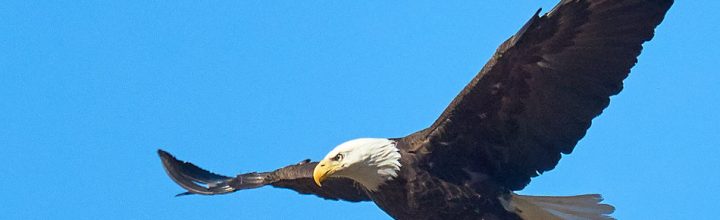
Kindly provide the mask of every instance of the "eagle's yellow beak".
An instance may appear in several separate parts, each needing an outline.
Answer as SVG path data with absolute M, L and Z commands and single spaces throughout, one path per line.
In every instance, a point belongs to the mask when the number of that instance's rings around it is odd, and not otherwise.
M 313 176 L 315 182 L 318 186 L 322 186 L 322 182 L 336 171 L 336 167 L 334 163 L 329 163 L 325 160 L 323 160 L 318 163 L 314 169 Z

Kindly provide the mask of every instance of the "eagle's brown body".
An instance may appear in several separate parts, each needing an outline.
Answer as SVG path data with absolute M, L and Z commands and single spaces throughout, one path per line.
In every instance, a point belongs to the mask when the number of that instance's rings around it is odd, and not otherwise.
M 507 194 L 509 190 L 488 179 L 470 184 L 455 184 L 439 178 L 418 165 L 423 164 L 417 154 L 402 149 L 412 149 L 413 139 L 424 137 L 423 133 L 420 132 L 397 141 L 403 155 L 401 161 L 403 168 L 399 177 L 380 187 L 378 192 L 367 192 L 371 199 L 388 214 L 397 219 L 481 219 L 492 220 L 505 219 L 509 220 L 520 219 L 517 215 L 504 209 L 497 198 Z

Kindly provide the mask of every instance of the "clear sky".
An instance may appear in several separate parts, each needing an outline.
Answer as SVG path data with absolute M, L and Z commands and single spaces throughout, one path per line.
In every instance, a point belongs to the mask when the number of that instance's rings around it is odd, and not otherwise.
M 220 196 L 172 197 L 183 190 L 165 175 L 155 151 L 160 148 L 223 175 L 270 170 L 308 158 L 317 160 L 337 144 L 356 137 L 400 137 L 428 126 L 483 65 L 500 43 L 514 33 L 538 8 L 551 9 L 556 0 L 424 1 L 102 1 L 31 2 L 9 0 L 0 5 L 0 190 L 0 217 L 6 219 L 388 219 L 372 202 L 356 203 L 328 201 L 282 189 L 264 188 Z M 720 117 L 717 112 L 720 105 L 718 63 L 720 57 L 718 1 L 677 1 L 646 47 L 620 95 L 612 98 L 611 105 L 595 122 L 572 155 L 565 156 L 556 169 L 537 178 L 522 193 L 544 195 L 602 193 L 617 209 L 615 216 L 621 219 L 715 219 L 720 185 Z

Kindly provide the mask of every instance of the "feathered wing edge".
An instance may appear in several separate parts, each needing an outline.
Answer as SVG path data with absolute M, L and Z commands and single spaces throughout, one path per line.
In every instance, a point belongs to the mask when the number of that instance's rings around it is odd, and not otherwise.
M 180 186 L 189 191 L 176 195 L 179 196 L 193 194 L 211 195 L 231 193 L 238 190 L 256 188 L 261 187 L 267 184 L 266 179 L 268 173 L 248 173 L 239 175 L 234 178 L 213 173 L 203 169 L 189 162 L 185 162 L 177 159 L 172 155 L 167 152 L 162 150 L 158 150 L 164 169 L 170 178 Z
M 269 185 L 274 187 L 291 189 L 301 194 L 312 194 L 325 199 L 336 200 L 342 200 L 354 202 L 365 201 L 369 201 L 370 199 L 361 186 L 350 179 L 342 178 L 333 178 L 329 179 L 324 183 L 322 188 L 318 187 L 313 181 L 312 176 L 312 171 L 317 163 L 309 160 L 304 160 L 299 163 L 283 167 L 271 172 L 254 172 L 237 175 L 236 177 L 230 177 L 216 174 L 203 169 L 189 162 L 179 160 L 169 153 L 159 149 L 158 154 L 161 159 L 164 168 L 169 177 L 180 186 L 189 191 L 176 195 L 178 196 L 194 194 L 209 195 L 227 194 L 240 190 L 257 188 Z

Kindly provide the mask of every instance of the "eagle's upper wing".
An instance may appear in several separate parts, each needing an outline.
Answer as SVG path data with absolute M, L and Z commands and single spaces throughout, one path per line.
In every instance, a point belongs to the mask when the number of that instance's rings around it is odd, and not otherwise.
M 202 169 L 191 163 L 179 160 L 170 154 L 161 150 L 157 150 L 168 175 L 179 185 L 189 191 L 178 195 L 197 194 L 211 195 L 231 193 L 239 190 L 256 188 L 268 185 L 276 187 L 292 189 L 302 194 L 313 194 L 325 199 L 338 200 L 344 200 L 354 202 L 365 201 L 369 201 L 370 199 L 361 186 L 350 179 L 344 178 L 330 178 L 323 182 L 323 187 L 318 187 L 313 180 L 313 170 L 317 162 L 310 162 L 306 160 L 299 163 L 281 168 L 271 172 L 263 172 L 259 173 L 255 172 L 237 175 L 233 178 L 212 173 Z
M 652 39 L 655 27 L 662 21 L 673 0 L 563 0 L 550 12 L 542 16 L 535 15 L 520 31 L 501 45 L 495 54 L 479 73 L 452 102 L 432 126 L 422 132 L 423 136 L 411 150 L 424 153 L 428 170 L 448 180 L 462 182 L 470 178 L 466 171 L 478 172 L 491 176 L 500 184 L 512 190 L 522 189 L 534 176 L 554 168 L 562 154 L 570 153 L 589 127 L 592 119 L 600 114 L 609 102 L 609 97 L 620 92 L 622 85 L 642 48 L 642 43 Z

